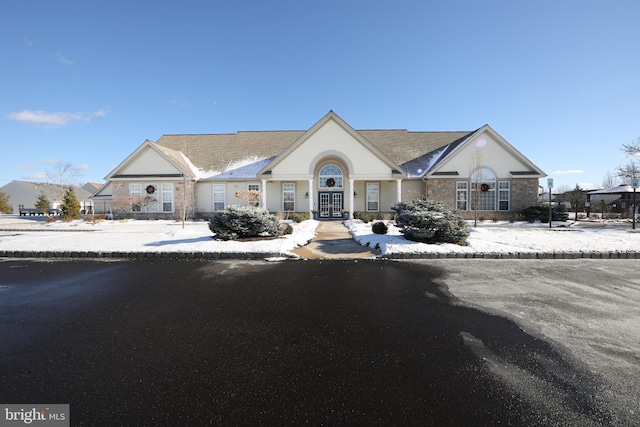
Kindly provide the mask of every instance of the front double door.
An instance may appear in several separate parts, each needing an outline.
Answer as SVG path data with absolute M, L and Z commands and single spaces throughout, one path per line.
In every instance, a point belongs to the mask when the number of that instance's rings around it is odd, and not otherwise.
M 319 199 L 318 203 L 319 209 L 319 215 L 321 219 L 341 218 L 344 205 L 343 196 L 345 192 L 339 191 L 328 192 L 324 191 L 319 193 Z

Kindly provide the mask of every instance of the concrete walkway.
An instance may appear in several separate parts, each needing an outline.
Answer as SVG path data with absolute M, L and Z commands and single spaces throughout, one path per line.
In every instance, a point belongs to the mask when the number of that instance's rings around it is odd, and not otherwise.
M 354 241 L 348 230 L 341 221 L 321 221 L 316 229 L 316 235 L 308 244 L 302 247 L 290 251 L 301 258 L 308 259 L 370 259 L 379 256 L 380 252 L 376 249 L 363 246 Z

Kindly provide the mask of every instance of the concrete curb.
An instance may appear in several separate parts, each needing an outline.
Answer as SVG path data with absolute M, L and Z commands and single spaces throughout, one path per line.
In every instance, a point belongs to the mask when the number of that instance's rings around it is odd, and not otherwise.
M 632 251 L 579 252 L 571 251 L 560 251 L 558 252 L 521 252 L 503 253 L 499 252 L 475 253 L 459 253 L 455 252 L 447 253 L 401 253 L 384 255 L 380 258 L 393 259 L 491 259 L 640 259 L 640 252 Z
M 122 259 L 198 259 L 229 260 L 256 260 L 272 258 L 302 259 L 293 253 L 236 253 L 212 252 L 164 252 L 114 251 L 110 252 L 104 251 L 10 251 L 0 251 L 0 258 L 46 258 L 97 259 L 101 258 Z M 371 259 L 409 260 L 426 259 L 640 259 L 640 252 L 634 251 L 577 252 L 573 251 L 561 251 L 557 252 L 513 252 L 509 253 L 489 252 L 460 253 L 456 252 L 428 253 L 400 253 L 385 255 L 380 255 Z M 363 259 L 346 257 L 342 258 L 318 258 L 322 260 L 340 260 Z
M 133 252 L 121 251 L 106 252 L 100 251 L 0 251 L 0 258 L 44 258 L 67 259 L 99 259 L 103 258 L 120 259 L 182 259 L 245 260 L 259 260 L 269 258 L 286 258 L 297 259 L 295 255 L 287 253 L 235 253 L 213 252 L 147 252 L 131 251 Z

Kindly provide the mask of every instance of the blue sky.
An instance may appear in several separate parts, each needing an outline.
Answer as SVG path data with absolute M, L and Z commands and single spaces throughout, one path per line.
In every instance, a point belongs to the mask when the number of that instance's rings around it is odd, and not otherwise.
M 0 0 L 0 145 L 0 186 L 14 179 L 38 180 L 58 162 L 70 162 L 82 169 L 78 182 L 102 182 L 105 175 L 147 139 L 156 140 L 163 134 L 188 133 L 227 133 L 243 130 L 306 130 L 331 109 L 356 129 L 404 128 L 417 131 L 474 130 L 487 123 L 553 178 L 556 186 L 596 188 L 607 174 L 626 161 L 620 148 L 640 135 L 640 4 L 637 0 L 489 1 L 190 1 L 47 1 Z

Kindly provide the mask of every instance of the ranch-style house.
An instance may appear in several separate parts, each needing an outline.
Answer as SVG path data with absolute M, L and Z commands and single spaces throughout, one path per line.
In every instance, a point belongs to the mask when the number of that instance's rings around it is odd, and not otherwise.
M 147 200 L 142 204 L 134 203 L 115 215 L 163 219 L 178 219 L 187 211 L 187 217 L 206 218 L 226 206 L 244 204 L 236 195 L 240 190 L 256 190 L 261 196 L 254 203 L 273 212 L 308 212 L 323 220 L 353 217 L 353 212 L 362 211 L 382 215 L 396 203 L 421 197 L 442 202 L 471 219 L 477 210 L 487 217 L 508 219 L 538 200 L 538 180 L 546 174 L 487 124 L 473 131 L 447 132 L 410 131 L 403 129 L 379 130 L 356 130 L 331 110 L 306 131 L 242 131 L 231 134 L 201 134 L 163 135 L 155 142 L 147 140 L 105 177 L 106 182 L 93 197 L 96 210 L 110 211 L 112 205 L 122 207 L 121 200 Z

